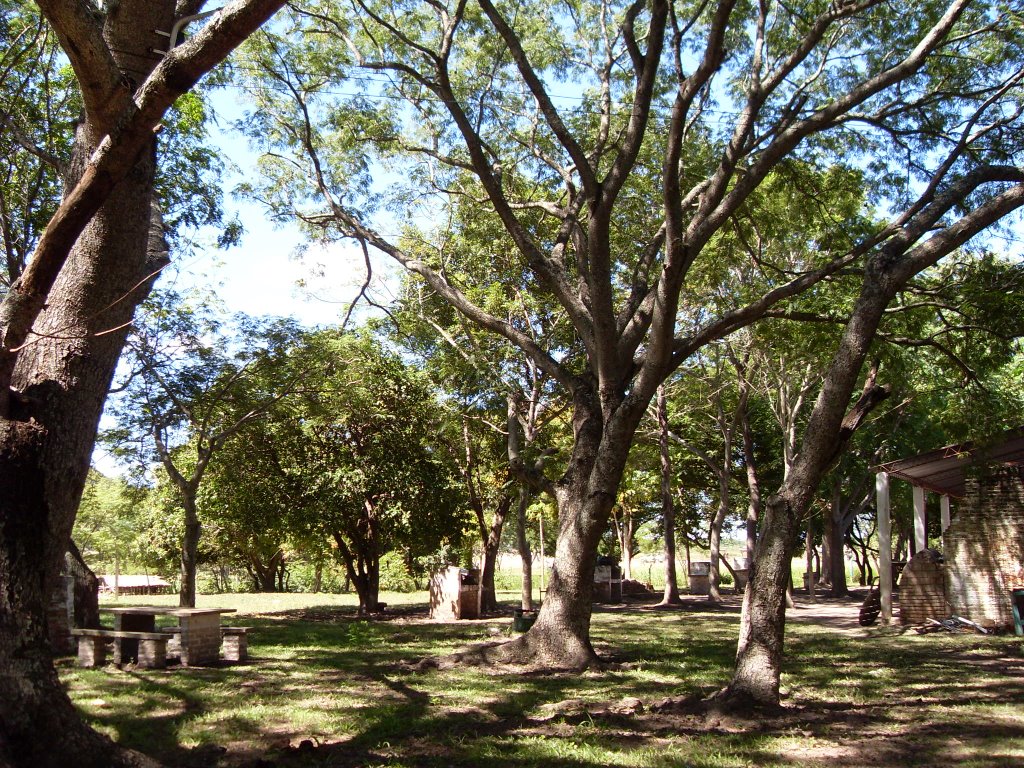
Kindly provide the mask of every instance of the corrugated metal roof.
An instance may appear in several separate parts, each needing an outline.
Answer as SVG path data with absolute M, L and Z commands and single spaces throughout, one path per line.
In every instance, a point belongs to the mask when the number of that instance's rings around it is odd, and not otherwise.
M 984 443 L 966 443 L 948 446 L 915 456 L 880 465 L 875 468 L 876 472 L 884 472 L 930 491 L 955 497 L 963 497 L 965 490 L 965 476 L 972 467 L 982 465 L 1024 466 L 1024 426 L 1005 433 L 1000 437 Z
M 134 575 L 128 575 L 122 574 L 117 577 L 117 581 L 119 588 L 153 587 L 169 587 L 170 583 L 158 576 Z M 97 577 L 103 582 L 112 588 L 115 582 L 115 576 L 112 574 L 105 574 Z

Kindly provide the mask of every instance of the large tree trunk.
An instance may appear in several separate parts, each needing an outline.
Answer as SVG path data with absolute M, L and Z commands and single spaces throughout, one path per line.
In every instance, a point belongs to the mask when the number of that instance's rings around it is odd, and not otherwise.
M 611 508 L 610 499 L 594 498 L 583 489 L 567 489 L 559 498 L 560 530 L 553 565 L 547 587 L 546 596 L 535 624 L 519 641 L 527 647 L 513 652 L 517 659 L 534 661 L 572 669 L 586 668 L 597 660 L 589 636 L 597 548 Z
M 47 305 L 36 321 L 33 342 L 19 353 L 11 385 L 22 394 L 23 420 L 0 422 L 0 586 L 0 669 L 0 764 L 44 766 L 103 766 L 139 763 L 142 757 L 125 752 L 84 725 L 61 687 L 44 644 L 46 604 L 62 564 L 88 469 L 99 418 L 134 309 L 151 285 L 143 280 L 155 266 L 147 262 L 152 191 L 155 167 L 152 147 L 118 186 L 78 240 L 47 298 Z M 139 30 L 168 29 L 173 20 L 174 2 L 127 3 L 108 19 L 106 33 L 113 49 L 117 49 L 126 78 L 141 83 L 153 59 L 148 49 L 158 42 Z M 87 122 L 79 127 L 69 181 L 71 186 L 106 130 Z
M 774 496 L 766 504 L 764 524 L 755 549 L 755 558 L 744 600 L 735 670 L 728 694 L 737 704 L 774 704 L 778 702 L 785 620 L 786 593 L 790 578 L 790 565 L 799 529 L 787 500 L 781 496 Z
M 501 656 L 512 661 L 540 663 L 567 669 L 582 669 L 598 661 L 589 636 L 597 550 L 602 534 L 606 531 L 619 484 L 623 475 L 633 435 L 644 408 L 623 409 L 604 419 L 592 393 L 582 388 L 575 393 L 574 428 L 575 433 L 574 448 L 564 475 L 553 487 L 559 514 L 559 532 L 553 566 L 545 600 L 534 625 L 526 634 L 502 647 Z
M 857 306 L 845 330 L 808 422 L 798 456 L 781 489 L 769 502 L 755 552 L 752 579 L 745 597 L 734 673 L 726 698 L 734 704 L 750 703 L 776 705 L 779 701 L 787 581 L 799 526 L 825 473 L 839 458 L 856 430 L 867 416 L 888 394 L 888 390 L 875 384 L 875 370 L 867 377 L 861 397 L 847 413 L 847 407 L 861 368 L 885 307 L 896 290 L 891 284 L 884 289 L 879 286 L 887 282 L 869 268 Z

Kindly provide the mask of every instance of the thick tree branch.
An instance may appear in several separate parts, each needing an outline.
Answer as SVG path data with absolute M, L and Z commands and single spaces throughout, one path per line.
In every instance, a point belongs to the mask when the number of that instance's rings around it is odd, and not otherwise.
M 50 221 L 27 268 L 0 305 L 0 416 L 7 416 L 7 400 L 17 349 L 26 339 L 66 258 L 78 237 L 117 184 L 134 165 L 140 153 L 152 143 L 153 130 L 174 101 L 193 87 L 200 77 L 215 66 L 284 4 L 285 0 L 235 0 L 212 18 L 202 30 L 169 53 L 155 69 L 117 120 L 118 129 L 103 140 L 86 167 L 81 179 L 67 195 Z M 72 13 L 74 3 L 53 1 L 48 4 L 56 11 Z M 85 36 L 90 44 L 94 43 L 90 34 Z

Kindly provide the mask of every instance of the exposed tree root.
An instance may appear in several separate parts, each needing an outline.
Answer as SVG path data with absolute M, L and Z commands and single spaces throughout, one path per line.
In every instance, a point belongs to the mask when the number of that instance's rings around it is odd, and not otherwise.
M 589 669 L 606 667 L 606 663 L 590 647 L 577 649 L 573 654 L 566 647 L 551 648 L 549 643 L 539 642 L 527 633 L 515 639 L 503 642 L 491 642 L 479 644 L 445 656 L 426 657 L 411 665 L 414 670 L 447 669 L 459 666 L 492 667 L 515 667 L 522 671 L 579 672 Z
M 735 690 L 727 686 L 706 699 L 708 716 L 731 717 L 737 717 L 747 719 L 776 718 L 786 713 L 788 709 L 776 702 L 767 702 L 756 698 L 746 691 Z

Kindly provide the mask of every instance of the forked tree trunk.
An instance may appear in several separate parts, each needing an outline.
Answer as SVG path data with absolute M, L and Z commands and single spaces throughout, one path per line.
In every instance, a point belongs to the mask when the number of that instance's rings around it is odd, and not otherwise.
M 102 766 L 144 764 L 147 759 L 119 748 L 83 724 L 59 682 L 46 649 L 45 628 L 46 604 L 62 564 L 87 473 L 100 415 L 135 307 L 152 285 L 143 279 L 159 265 L 148 262 L 151 198 L 155 167 L 153 149 L 144 153 L 132 173 L 122 181 L 80 237 L 48 297 L 47 306 L 34 325 L 37 335 L 19 354 L 12 384 L 23 396 L 23 414 L 14 413 L 16 420 L 0 422 L 0 670 L 0 764 L 40 766 Z M 151 63 L 148 41 L 139 39 L 138 29 L 166 29 L 173 20 L 174 3 L 136 4 L 122 12 L 116 24 L 108 27 L 122 53 Z M 104 133 L 87 123 L 79 127 L 70 184 Z M 128 68 L 134 80 L 141 81 L 146 73 Z M 135 39 L 120 39 L 130 31 Z
M 345 556 L 344 561 L 350 580 L 356 591 L 359 599 L 358 613 L 362 615 L 377 611 L 379 602 L 379 561 L 374 558 L 360 559 L 358 563 Z
M 284 551 L 279 548 L 266 563 L 262 562 L 258 553 L 251 554 L 249 562 L 255 590 L 259 592 L 272 592 L 283 591 L 282 586 L 284 570 Z

